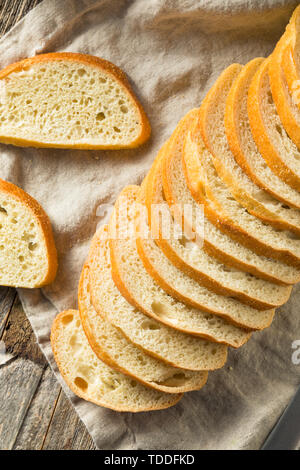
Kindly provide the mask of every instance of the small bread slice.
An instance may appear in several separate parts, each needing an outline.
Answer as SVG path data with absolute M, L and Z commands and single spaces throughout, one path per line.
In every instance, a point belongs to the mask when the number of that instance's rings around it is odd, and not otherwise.
M 96 311 L 122 332 L 128 340 L 148 354 L 174 367 L 196 371 L 211 370 L 223 367 L 227 358 L 227 346 L 207 341 L 184 333 L 164 325 L 160 322 L 145 315 L 127 302 L 113 282 L 110 256 L 109 241 L 106 231 L 108 227 L 104 226 L 103 231 L 98 231 L 95 236 L 89 253 L 90 275 L 90 288 L 92 303 Z
M 290 230 L 300 235 L 300 212 L 286 207 L 279 201 L 271 196 L 255 184 L 247 175 L 239 165 L 235 159 L 228 142 L 225 127 L 224 119 L 227 99 L 231 88 L 234 82 L 243 71 L 243 67 L 239 64 L 233 64 L 225 69 L 207 94 L 199 110 L 199 128 L 204 142 L 210 151 L 212 160 L 218 175 L 226 185 L 231 193 L 238 202 L 247 209 L 248 212 L 279 229 Z M 240 133 L 244 132 L 241 124 L 244 120 L 244 115 L 239 122 Z
M 199 198 L 201 194 L 199 176 L 200 170 L 197 149 L 193 149 L 194 145 L 204 145 L 199 131 L 195 136 L 199 141 L 185 141 L 189 136 L 189 128 L 197 115 L 197 110 L 192 110 L 180 121 L 167 145 L 167 149 L 163 161 L 163 184 L 164 194 L 176 222 L 181 226 L 184 219 L 184 225 L 190 233 L 197 234 L 200 240 L 203 234 L 202 230 L 198 233 L 197 222 L 195 216 L 199 210 L 199 205 L 196 201 L 202 204 Z M 206 198 L 205 204 L 203 204 L 205 217 L 203 247 L 206 252 L 224 264 L 247 272 L 261 278 L 282 284 L 294 284 L 300 280 L 300 270 L 295 267 L 291 267 L 280 261 L 258 255 L 252 250 L 242 245 L 220 230 L 218 224 L 218 219 L 215 215 L 215 211 L 210 200 Z M 178 217 L 174 208 L 182 205 L 191 208 L 192 216 L 192 222 L 186 218 Z M 192 146 L 188 153 L 195 158 L 184 159 L 184 143 Z M 191 165 L 186 169 L 184 164 L 189 165 L 189 160 Z M 147 196 L 148 202 L 152 199 Z
M 203 287 L 180 271 L 166 258 L 151 238 L 147 239 L 150 246 L 150 257 L 158 259 L 162 264 L 163 275 L 157 272 L 157 267 L 151 264 L 143 251 L 143 261 L 147 261 L 144 265 L 138 253 L 134 236 L 128 236 L 118 222 L 125 212 L 125 206 L 129 208 L 127 215 L 128 219 L 127 224 L 129 232 L 133 234 L 134 226 L 134 210 L 139 188 L 135 186 L 129 186 L 122 191 L 116 203 L 109 226 L 110 234 L 117 233 L 117 239 L 110 238 L 112 269 L 113 279 L 123 296 L 134 306 L 150 317 L 181 331 L 235 347 L 241 347 L 249 338 L 249 333 L 243 329 L 236 327 L 222 318 L 233 320 L 234 316 L 229 309 L 228 305 L 234 307 L 235 301 L 216 294 Z M 258 312 L 261 316 L 265 315 L 268 319 L 273 316 L 273 312 Z M 237 301 L 241 311 L 246 307 Z M 235 316 L 241 315 L 235 309 Z M 118 224 L 117 232 L 113 232 Z M 169 274 L 165 271 L 169 268 Z M 211 315 L 212 311 L 217 315 Z M 146 291 L 148 295 L 143 295 Z
M 267 201 L 276 210 L 277 205 L 273 198 L 279 200 L 290 207 L 285 208 L 284 214 L 288 221 L 287 211 L 292 214 L 292 221 L 300 226 L 300 211 L 291 210 L 292 207 L 300 210 L 300 193 L 292 188 L 277 176 L 269 167 L 259 152 L 253 138 L 248 117 L 247 102 L 248 92 L 251 81 L 254 75 L 264 60 L 263 58 L 256 58 L 245 65 L 234 82 L 229 92 L 226 103 L 225 120 L 225 126 L 228 142 L 235 159 L 243 170 L 253 182 L 273 196 L 271 199 L 257 188 L 257 198 Z
M 249 88 L 248 97 L 248 115 L 252 133 L 257 146 L 263 158 L 274 173 L 286 183 L 298 191 L 300 191 L 300 152 L 295 144 L 289 137 L 279 117 L 271 92 L 268 70 L 270 58 L 268 58 L 262 64 L 257 71 L 252 80 Z
M 89 344 L 82 327 L 79 312 L 75 310 L 67 310 L 60 313 L 54 320 L 51 332 L 51 345 L 57 365 L 62 376 L 69 388 L 79 397 L 103 407 L 118 411 L 137 412 L 163 409 L 174 405 L 182 398 L 182 394 L 169 394 L 148 388 L 121 373 L 114 370 L 102 362 L 95 354 Z
M 23 190 L 13 184 L 0 179 L 0 285 L 27 288 L 35 288 L 43 286 L 50 283 L 54 280 L 57 269 L 57 255 L 50 221 L 47 215 L 39 203 Z
M 155 241 L 173 265 L 209 289 L 219 294 L 236 299 L 259 310 L 272 308 L 276 306 L 275 299 L 282 301 L 288 290 L 285 286 L 278 285 L 223 264 L 204 251 L 205 239 L 202 245 L 192 240 L 177 230 L 167 204 L 163 199 L 162 188 L 162 164 L 158 161 L 151 170 L 145 186 L 145 191 L 151 199 L 148 203 L 148 217 L 151 221 L 151 231 L 156 237 Z M 271 321 L 272 315 L 270 310 L 266 318 L 250 308 L 247 316 L 247 309 L 243 307 L 238 316 L 243 318 L 240 325 L 245 327 L 262 329 Z M 164 218 L 170 224 L 170 237 L 164 236 L 160 222 L 155 212 L 149 214 L 152 204 L 159 204 L 163 210 Z M 137 246 L 142 259 L 141 249 L 147 250 L 146 242 L 137 237 Z M 170 268 L 170 276 L 172 280 L 176 279 L 174 270 Z M 204 217 L 204 238 L 206 233 L 205 225 L 209 223 Z M 231 315 L 236 315 L 236 308 L 231 308 Z M 158 270 L 160 271 L 164 260 L 160 261 Z M 151 256 L 150 264 L 154 262 L 154 256 Z M 198 289 L 193 289 L 194 296 Z M 142 194 L 144 187 L 144 182 L 141 189 Z M 155 190 L 151 190 L 155 184 Z M 246 321 L 244 316 L 246 313 Z
M 103 59 L 88 55 L 67 52 L 39 55 L 8 66 L 0 72 L 0 142 L 21 146 L 91 149 L 112 149 L 136 147 L 146 141 L 150 134 L 150 125 L 141 105 L 135 96 L 123 71 L 113 64 Z
M 83 268 L 79 284 L 78 297 L 80 317 L 84 331 L 91 346 L 98 358 L 117 371 L 129 376 L 149 387 L 168 393 L 181 393 L 193 390 L 198 390 L 204 386 L 207 380 L 208 374 L 206 371 L 190 371 L 173 367 L 147 354 L 128 340 L 121 331 L 108 322 L 100 312 L 96 312 L 91 302 L 90 289 L 90 267 L 87 262 Z M 129 307 L 129 314 L 131 314 Z

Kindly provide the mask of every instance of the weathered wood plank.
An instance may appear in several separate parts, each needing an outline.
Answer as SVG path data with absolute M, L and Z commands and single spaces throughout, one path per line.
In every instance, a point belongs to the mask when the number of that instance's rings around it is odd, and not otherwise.
M 18 435 L 13 446 L 13 449 L 18 450 L 40 450 L 46 436 L 53 412 L 53 409 L 58 398 L 61 388 L 49 366 L 47 366 L 44 372 L 38 387 L 23 422 Z
M 94 445 L 85 427 L 78 417 L 64 393 L 61 393 L 48 432 L 43 445 L 43 450 L 56 450 L 60 449 L 65 450 L 94 449 Z
M 10 288 L 6 287 L 0 287 L 0 341 L 2 337 L 6 323 L 7 325 L 8 317 L 9 315 L 16 297 L 16 293 L 15 289 Z

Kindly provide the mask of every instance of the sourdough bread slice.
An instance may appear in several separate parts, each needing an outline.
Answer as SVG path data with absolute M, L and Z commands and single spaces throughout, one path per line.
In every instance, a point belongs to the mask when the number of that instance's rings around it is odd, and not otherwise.
M 80 397 L 95 404 L 118 411 L 140 412 L 167 408 L 176 404 L 181 398 L 183 394 L 169 394 L 148 388 L 134 380 L 114 370 L 102 362 L 92 350 L 84 333 L 78 310 L 67 310 L 59 314 L 54 320 L 51 332 L 51 344 L 57 365 L 63 378 L 72 391 Z
M 176 267 L 209 289 L 217 293 L 237 299 L 255 308 L 261 309 L 264 304 L 266 308 L 273 308 L 275 299 L 282 301 L 286 293 L 286 286 L 280 286 L 262 279 L 256 278 L 252 275 L 223 264 L 213 257 L 206 253 L 203 247 L 179 231 L 171 215 L 167 204 L 163 199 L 161 162 L 153 166 L 144 189 L 148 194 L 148 216 L 151 220 L 151 233 L 157 237 L 155 241 L 171 262 Z M 170 237 L 164 236 L 159 219 L 151 207 L 158 204 L 163 207 L 164 225 L 168 219 L 170 226 Z M 264 328 L 273 317 L 270 311 L 267 322 L 263 315 L 260 317 L 252 312 L 250 316 L 251 327 Z M 145 243 L 137 237 L 137 249 L 143 249 L 139 245 Z M 205 225 L 209 222 L 204 218 L 204 238 L 203 243 L 205 246 Z M 250 324 L 242 324 L 246 327 L 250 327 Z M 140 191 L 143 192 L 144 182 Z
M 186 283 L 182 290 L 190 288 L 189 292 L 180 292 L 181 272 L 176 269 L 162 253 L 153 240 L 149 239 L 151 246 L 163 255 L 161 262 L 167 262 L 172 276 L 173 268 L 177 276 L 177 289 L 169 283 L 160 280 L 164 287 L 160 286 L 146 270 L 138 254 L 134 232 L 135 203 L 138 195 L 139 187 L 135 186 L 129 186 L 122 191 L 116 203 L 109 226 L 110 234 L 117 233 L 117 238 L 110 237 L 112 268 L 112 277 L 123 296 L 134 306 L 150 317 L 180 331 L 202 337 L 213 341 L 227 344 L 236 347 L 243 345 L 249 338 L 248 332 L 229 323 L 218 317 L 230 315 L 226 310 L 226 299 L 215 294 L 202 287 L 193 280 L 187 276 Z M 127 211 L 127 221 L 119 222 Z M 200 302 L 206 302 L 206 308 L 200 307 Z M 217 316 L 210 313 L 213 309 L 217 312 Z M 186 302 L 184 304 L 174 299 L 177 298 Z M 132 234 L 128 237 L 128 232 Z M 188 281 L 192 282 L 188 285 Z
M 257 146 L 261 154 L 270 168 L 275 173 L 286 183 L 298 191 L 300 190 L 300 153 L 293 141 L 289 137 L 279 117 L 271 92 L 268 70 L 270 59 L 269 57 L 262 64 L 257 71 L 252 80 L 249 88 L 248 97 L 248 114 L 252 133 Z
M 172 366 L 184 369 L 199 371 L 217 369 L 223 366 L 227 358 L 227 349 L 225 345 L 206 341 L 200 338 L 186 334 L 164 325 L 156 320 L 145 315 L 126 301 L 114 283 L 112 277 L 109 240 L 101 231 L 95 235 L 89 254 L 91 293 L 92 303 L 96 311 L 122 332 L 128 340 L 148 354 Z
M 300 227 L 300 212 L 290 209 L 293 207 L 300 210 L 300 193 L 288 185 L 275 174 L 269 167 L 259 152 L 253 138 L 248 117 L 247 102 L 248 92 L 251 81 L 254 75 L 263 61 L 263 58 L 256 58 L 249 62 L 241 71 L 234 82 L 229 92 L 226 103 L 225 118 L 225 126 L 228 142 L 231 150 L 237 162 L 243 170 L 253 182 L 273 196 L 274 197 L 270 199 L 267 194 L 257 188 L 256 195 L 256 199 L 262 199 L 272 206 L 275 211 L 278 206 L 273 198 L 289 206 L 284 211 L 286 220 L 288 221 L 287 211 L 292 213 L 292 223 Z
M 225 127 L 224 119 L 226 106 L 226 102 L 232 86 L 237 77 L 242 73 L 243 67 L 238 64 L 233 64 L 225 69 L 213 86 L 207 94 L 199 110 L 199 128 L 205 144 L 210 151 L 213 163 L 218 175 L 234 197 L 248 212 L 277 228 L 285 230 L 290 230 L 300 235 L 300 212 L 293 209 L 287 208 L 279 201 L 275 199 L 255 184 L 247 175 L 239 165 L 235 159 L 228 142 Z M 244 132 L 241 128 L 242 119 L 239 123 L 240 133 Z
M 190 157 L 191 166 L 184 169 L 184 163 L 189 164 L 183 157 L 183 148 L 189 127 L 197 115 L 197 110 L 192 110 L 181 120 L 168 143 L 168 147 L 163 160 L 163 183 L 164 195 L 169 205 L 175 220 L 181 226 L 183 219 L 174 209 L 179 206 L 186 206 L 192 208 L 192 221 L 184 217 L 184 224 L 190 232 L 197 233 L 197 222 L 195 216 L 200 207 L 196 201 L 202 204 L 199 195 L 201 195 L 199 178 L 200 166 L 197 154 L 191 149 L 190 156 L 194 156 L 193 161 Z M 208 253 L 217 259 L 222 263 L 247 272 L 267 280 L 284 284 L 292 284 L 299 281 L 300 270 L 289 266 L 282 262 L 258 255 L 253 251 L 243 246 L 218 229 L 218 219 L 215 215 L 215 211 L 210 200 L 206 198 L 205 204 L 203 204 L 205 216 L 203 248 Z M 199 140 L 198 144 L 204 146 L 200 133 L 195 136 Z M 197 236 L 202 237 L 202 230 Z M 187 184 L 187 180 L 190 185 L 190 191 Z
M 262 329 L 270 325 L 274 314 L 274 310 L 266 310 L 262 311 L 243 304 L 238 300 L 220 295 L 202 286 L 196 281 L 184 272 L 179 269 L 167 258 L 159 247 L 150 236 L 145 239 L 145 234 L 146 230 L 143 229 L 143 236 L 139 236 L 140 226 L 147 224 L 147 212 L 141 209 L 145 206 L 141 204 L 137 204 L 136 220 L 137 238 L 136 242 L 138 252 L 146 270 L 158 285 L 168 293 L 182 302 L 203 310 L 203 304 L 214 310 L 215 315 L 219 316 L 242 328 L 253 329 Z M 246 331 L 244 331 L 244 342 L 248 339 Z M 141 202 L 141 193 L 136 201 Z
M 168 393 L 181 393 L 202 388 L 207 381 L 208 373 L 204 372 L 190 371 L 173 367 L 147 354 L 128 340 L 121 331 L 110 323 L 98 312 L 96 312 L 91 302 L 90 289 L 90 267 L 87 262 L 82 271 L 81 278 L 79 283 L 78 298 L 80 316 L 83 328 L 91 347 L 99 359 L 114 369 L 122 373 L 131 377 L 149 387 Z M 131 314 L 131 305 L 127 314 Z
M 128 148 L 142 144 L 150 136 L 150 125 L 143 109 L 134 94 L 124 72 L 110 62 L 93 56 L 68 52 L 39 55 L 8 66 L 0 72 L 0 142 L 22 146 L 97 149 Z
M 57 269 L 57 255 L 50 221 L 46 213 L 36 200 L 20 188 L 11 183 L 1 180 L 0 182 L 0 285 L 29 288 L 36 288 L 50 283 L 54 280 Z
M 260 254 L 269 256 L 300 268 L 300 236 L 288 231 L 281 231 L 265 223 L 251 214 L 236 200 L 218 175 L 213 164 L 210 152 L 198 146 L 189 146 L 193 153 L 195 152 L 199 162 L 200 172 L 198 179 L 203 188 L 206 196 L 203 200 L 207 198 L 211 200 L 214 206 L 217 222 L 222 230 L 230 236 Z M 196 119 L 188 135 L 192 142 L 195 142 L 194 135 L 199 133 L 199 121 Z M 184 154 L 184 158 L 189 159 L 189 149 L 186 145 Z

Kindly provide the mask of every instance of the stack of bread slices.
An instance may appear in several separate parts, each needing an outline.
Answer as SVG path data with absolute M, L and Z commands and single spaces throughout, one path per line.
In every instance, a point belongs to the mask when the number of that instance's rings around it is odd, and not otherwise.
M 117 200 L 109 224 L 101 228 L 94 236 L 79 284 L 79 311 L 70 310 L 60 313 L 54 321 L 51 338 L 55 358 L 65 381 L 77 395 L 102 406 L 121 411 L 142 411 L 166 408 L 176 404 L 184 392 L 201 389 L 207 381 L 208 372 L 221 368 L 226 362 L 228 347 L 239 348 L 249 340 L 252 334 L 270 326 L 276 309 L 288 300 L 293 286 L 300 278 L 300 100 L 296 100 L 300 75 L 300 59 L 298 49 L 300 11 L 297 7 L 284 34 L 269 59 L 257 58 L 245 65 L 233 64 L 223 72 L 206 96 L 199 108 L 191 110 L 179 123 L 167 142 L 163 145 L 142 185 L 125 187 Z

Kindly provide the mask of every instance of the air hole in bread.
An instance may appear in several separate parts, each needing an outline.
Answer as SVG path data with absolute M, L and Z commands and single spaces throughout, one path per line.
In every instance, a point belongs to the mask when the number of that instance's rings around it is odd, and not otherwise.
M 127 112 L 128 114 L 128 108 L 124 105 L 123 104 L 120 108 L 122 112 L 126 114 Z
M 7 215 L 7 212 L 5 208 L 1 206 L 0 207 L 0 212 L 2 212 L 2 213 Z
M 142 322 L 141 327 L 144 330 L 159 330 L 160 328 L 160 326 L 149 320 L 146 320 Z
M 187 379 L 184 373 L 175 373 L 174 375 L 168 378 L 163 381 L 157 381 L 153 383 L 157 383 L 155 384 L 165 386 L 172 387 L 178 387 L 185 384 L 185 383 Z
M 74 381 L 74 383 L 78 388 L 84 392 L 88 389 L 88 384 L 84 379 L 80 377 L 76 377 Z
M 86 71 L 83 69 L 79 69 L 77 72 L 80 77 L 86 74 Z
M 169 312 L 167 307 L 161 302 L 157 301 L 153 301 L 151 305 L 151 308 L 153 312 L 154 313 L 159 317 L 169 317 L 171 316 Z
M 277 123 L 276 127 L 276 131 L 282 136 L 283 131 L 282 130 L 281 125 L 280 127 Z
M 99 112 L 96 116 L 96 120 L 101 121 L 105 119 L 105 114 L 103 112 Z
M 65 315 L 62 319 L 62 323 L 65 325 L 66 325 L 73 321 L 73 315 L 71 314 L 67 314 L 69 315 Z
M 119 128 L 115 126 L 113 128 L 115 132 L 120 133 L 121 132 Z

